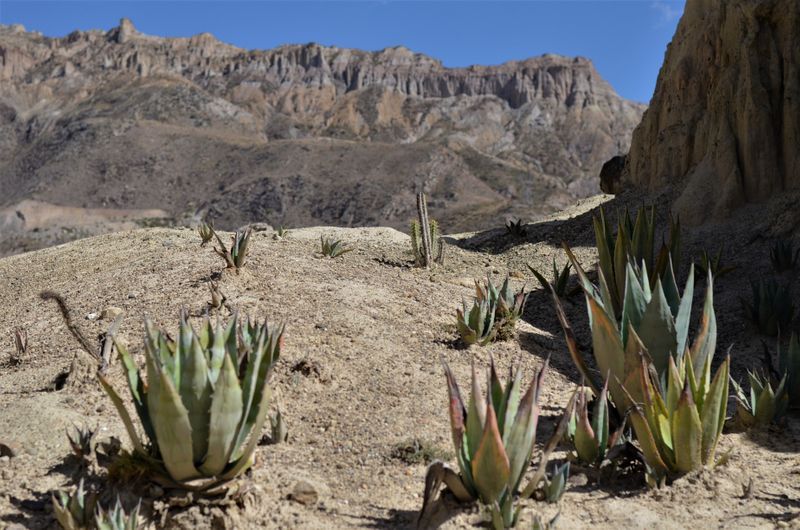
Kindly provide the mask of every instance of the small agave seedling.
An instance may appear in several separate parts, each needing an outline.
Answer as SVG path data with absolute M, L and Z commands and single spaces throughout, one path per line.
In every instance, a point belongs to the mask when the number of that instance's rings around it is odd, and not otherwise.
M 28 347 L 28 340 L 27 331 L 22 327 L 14 329 L 14 335 L 15 353 L 12 359 L 13 364 L 18 364 L 22 362 L 26 355 Z
M 94 444 L 94 438 L 97 431 L 87 427 L 85 429 L 74 425 L 74 434 L 67 430 L 67 435 L 69 443 L 74 455 L 79 459 L 84 462 L 88 461 L 91 457 Z
M 800 262 L 800 248 L 794 251 L 792 240 L 784 240 L 782 239 L 775 242 L 770 249 L 770 259 L 775 271 L 779 273 L 797 269 Z
M 606 381 L 599 396 L 596 398 L 590 420 L 588 394 L 590 390 L 586 387 L 580 386 L 576 391 L 573 409 L 564 411 L 569 417 L 568 437 L 574 447 L 575 455 L 579 461 L 599 468 L 607 458 L 612 450 L 622 441 L 625 424 L 625 420 L 614 433 L 610 433 L 608 394 L 608 381 Z
M 522 219 L 517 219 L 516 221 L 508 220 L 505 225 L 507 235 L 518 238 L 526 237 L 527 231 L 525 227 L 522 223 Z
M 281 240 L 285 239 L 288 235 L 290 231 L 286 228 L 283 226 L 279 226 L 275 231 L 274 235 L 274 239 Z
M 752 298 L 749 302 L 742 297 L 741 301 L 747 318 L 753 323 L 760 333 L 769 336 L 777 336 L 780 331 L 788 328 L 794 315 L 795 307 L 791 298 L 791 289 L 784 285 L 779 285 L 775 280 L 763 280 L 751 283 L 752 293 Z
M 230 248 L 227 247 L 219 235 L 211 229 L 219 244 L 219 248 L 215 246 L 214 251 L 226 262 L 226 268 L 231 268 L 238 272 L 245 264 L 249 248 L 249 242 L 252 232 L 252 228 L 248 227 L 243 230 L 237 230 L 233 236 Z
M 501 384 L 492 362 L 489 370 L 486 397 L 482 398 L 474 363 L 472 367 L 472 392 L 468 403 L 464 402 L 454 376 L 448 365 L 443 362 L 448 388 L 451 429 L 458 467 L 458 472 L 440 461 L 432 463 L 427 472 L 423 504 L 420 522 L 443 482 L 460 502 L 479 501 L 491 509 L 493 527 L 497 529 L 512 527 L 518 522 L 519 508 L 515 508 L 515 499 L 532 456 L 540 407 L 539 400 L 541 387 L 547 364 L 534 377 L 527 391 L 523 394 L 521 370 L 511 370 L 507 387 Z M 550 448 L 544 453 L 537 472 L 522 495 L 529 496 L 542 479 Z M 557 434 L 563 436 L 564 425 Z
M 279 407 L 274 415 L 270 417 L 270 443 L 273 444 L 283 443 L 287 441 L 288 437 L 288 430 Z
M 776 370 L 772 361 L 772 357 L 764 345 L 767 364 L 772 375 L 773 383 L 779 385 L 778 381 L 785 377 L 785 385 L 789 409 L 796 409 L 800 408 L 800 341 L 796 333 L 792 333 L 787 348 L 781 348 L 780 339 L 777 344 L 778 369 Z
M 545 290 L 549 290 L 552 286 L 553 290 L 558 297 L 563 298 L 567 295 L 567 288 L 569 280 L 571 267 L 571 263 L 568 261 L 559 273 L 555 258 L 553 258 L 552 271 L 553 269 L 553 279 L 552 283 L 549 283 L 544 276 L 536 270 L 531 265 L 527 265 L 528 269 L 532 272 Z
M 544 491 L 545 495 L 545 500 L 550 503 L 555 503 L 559 501 L 566 490 L 567 481 L 569 476 L 570 466 L 570 462 L 566 462 L 560 466 L 555 466 L 552 476 L 548 480 Z
M 735 390 L 737 403 L 736 418 L 741 426 L 747 428 L 755 426 L 763 426 L 778 420 L 785 414 L 788 406 L 788 397 L 786 391 L 786 375 L 782 378 L 774 391 L 770 379 L 756 372 L 748 371 L 748 377 L 750 385 L 750 391 L 749 396 L 745 393 L 740 385 L 735 380 L 731 380 Z
M 215 234 L 213 227 L 213 223 L 201 222 L 198 228 L 198 233 L 201 238 L 201 248 L 207 244 L 214 238 Z
M 722 255 L 722 248 L 720 248 L 715 256 L 712 258 L 704 248 L 696 265 L 697 269 L 700 273 L 697 278 L 703 278 L 708 277 L 709 271 L 716 280 L 736 269 L 736 266 L 724 266 L 721 261 Z
M 259 435 L 268 415 L 269 388 L 267 384 L 274 364 L 279 357 L 284 329 L 282 325 L 273 328 L 250 320 L 239 325 L 236 315 L 223 327 L 219 322 L 214 327 L 207 317 L 199 331 L 195 331 L 182 314 L 177 341 L 172 339 L 146 319 L 144 349 L 147 379 L 146 383 L 126 347 L 115 339 L 115 343 L 125 370 L 134 405 L 145 434 L 145 441 L 140 437 L 121 398 L 101 373 L 98 380 L 110 397 L 122 419 L 132 443 L 134 454 L 155 468 L 154 478 L 171 487 L 201 491 L 212 489 L 237 476 L 252 465 Z
M 497 333 L 497 327 L 495 322 L 496 304 L 488 299 L 479 300 L 475 298 L 470 309 L 465 302 L 462 302 L 462 308 L 457 309 L 457 326 L 461 339 L 467 346 L 477 344 L 480 346 L 485 346 L 494 341 Z
M 347 248 L 343 242 L 339 240 L 334 240 L 320 236 L 321 250 L 321 254 L 326 257 L 331 258 L 336 258 L 355 249 L 353 248 Z
M 118 497 L 114 507 L 111 511 L 106 512 L 99 506 L 95 518 L 96 530 L 137 530 L 139 527 L 139 504 L 128 514 L 126 514 Z
M 55 517 L 61 527 L 65 530 L 79 530 L 90 528 L 94 521 L 94 514 L 97 498 L 96 492 L 91 491 L 87 494 L 84 489 L 84 483 L 82 478 L 74 492 L 70 493 L 63 490 L 58 490 L 51 496 L 53 509 Z
M 529 293 L 525 292 L 524 285 L 517 293 L 512 290 L 508 275 L 504 282 L 499 288 L 493 285 L 489 276 L 483 285 L 476 281 L 476 298 L 477 302 L 488 301 L 495 309 L 494 321 L 497 328 L 496 338 L 500 340 L 506 340 L 514 336 L 516 325 L 523 312 Z

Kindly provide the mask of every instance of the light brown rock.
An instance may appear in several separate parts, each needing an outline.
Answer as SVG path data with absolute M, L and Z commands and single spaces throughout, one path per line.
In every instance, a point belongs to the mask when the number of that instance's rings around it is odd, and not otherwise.
M 676 33 L 667 51 L 650 106 L 634 133 L 627 167 L 622 179 L 625 185 L 651 190 L 672 187 L 678 195 L 674 208 L 683 221 L 695 223 L 727 216 L 733 208 L 749 202 L 760 202 L 783 192 L 800 189 L 800 3 L 795 0 L 688 0 Z

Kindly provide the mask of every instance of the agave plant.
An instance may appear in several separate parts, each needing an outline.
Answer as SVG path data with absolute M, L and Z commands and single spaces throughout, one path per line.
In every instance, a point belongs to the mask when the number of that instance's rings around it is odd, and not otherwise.
M 135 455 L 141 457 L 155 469 L 155 478 L 173 487 L 206 491 L 235 477 L 252 465 L 259 434 L 266 420 L 270 393 L 267 384 L 273 365 L 279 359 L 284 327 L 273 327 L 248 320 L 239 325 L 236 315 L 223 327 L 219 322 L 214 326 L 207 317 L 197 333 L 182 314 L 180 321 L 178 341 L 173 340 L 146 318 L 144 347 L 147 380 L 146 384 L 126 347 L 115 339 L 115 343 L 125 370 L 130 390 L 145 436 L 144 440 L 140 437 L 120 396 L 100 373 L 98 378 L 120 414 L 132 443 Z
M 137 530 L 139 527 L 139 504 L 128 514 L 126 514 L 118 497 L 114 507 L 111 511 L 106 512 L 99 506 L 95 518 L 95 523 L 97 530 Z
M 680 221 L 671 220 L 668 242 L 663 244 L 656 256 L 655 251 L 655 207 L 647 210 L 643 207 L 638 210 L 634 223 L 627 210 L 620 214 L 616 236 L 612 236 L 612 229 L 601 206 L 599 217 L 592 217 L 599 260 L 599 268 L 606 280 L 611 302 L 615 315 L 620 315 L 623 307 L 626 277 L 626 268 L 629 260 L 637 264 L 644 262 L 649 274 L 650 287 L 654 289 L 656 280 L 666 273 L 669 265 L 680 264 Z
M 770 259 L 775 271 L 779 273 L 797 269 L 800 261 L 800 248 L 795 251 L 791 240 L 777 240 L 772 246 L 770 250 Z
M 283 226 L 279 226 L 275 231 L 274 235 L 274 239 L 281 240 L 285 239 L 288 235 L 290 231 L 286 228 Z
M 219 248 L 214 247 L 214 251 L 226 262 L 226 268 L 232 268 L 238 272 L 245 264 L 248 252 L 249 241 L 252 233 L 251 227 L 248 227 L 243 230 L 237 230 L 233 236 L 230 248 L 228 248 L 217 233 L 211 229 L 219 244 Z
M 775 280 L 762 280 L 758 282 L 751 282 L 752 298 L 749 302 L 742 297 L 741 301 L 747 318 L 753 323 L 760 333 L 769 336 L 777 336 L 781 330 L 787 329 L 794 315 L 795 308 L 791 298 L 791 290 L 785 285 L 779 285 Z
M 786 412 L 788 405 L 788 396 L 786 390 L 786 374 L 780 381 L 774 390 L 769 378 L 757 372 L 748 372 L 750 387 L 749 397 L 735 380 L 731 380 L 735 390 L 737 403 L 736 418 L 742 427 L 748 428 L 756 425 L 763 426 L 780 419 Z
M 93 449 L 96 430 L 87 427 L 83 428 L 76 426 L 74 428 L 74 434 L 67 430 L 67 436 L 69 443 L 74 455 L 79 459 L 84 462 L 90 459 Z
M 545 290 L 549 290 L 550 286 L 558 297 L 563 298 L 567 295 L 567 288 L 572 264 L 568 261 L 559 273 L 555 258 L 553 258 L 552 271 L 553 269 L 553 278 L 552 283 L 548 282 L 545 277 L 530 265 L 527 265 L 528 269 L 532 272 Z
M 786 379 L 785 385 L 789 409 L 795 409 L 800 408 L 800 342 L 796 333 L 792 333 L 787 348 L 782 349 L 779 340 L 777 346 L 777 350 L 778 366 L 777 371 L 774 367 L 771 356 L 765 346 L 765 352 L 768 367 L 773 376 L 773 382 L 777 382 L 784 378 Z
M 458 332 L 464 344 L 469 345 L 477 344 L 481 346 L 485 346 L 494 341 L 497 333 L 497 328 L 495 320 L 496 308 L 496 303 L 488 299 L 479 300 L 474 298 L 471 308 L 468 308 L 467 303 L 462 301 L 462 307 L 456 310 Z
M 610 433 L 608 393 L 608 381 L 607 379 L 601 391 L 596 398 L 590 419 L 589 409 L 588 388 L 581 386 L 576 391 L 574 405 L 571 410 L 566 410 L 565 414 L 569 415 L 568 437 L 575 450 L 575 455 L 579 461 L 591 465 L 600 467 L 609 456 L 611 451 L 622 441 L 625 424 L 624 419 L 616 432 Z
M 444 482 L 460 502 L 471 502 L 478 500 L 491 509 L 493 526 L 500 529 L 514 526 L 518 520 L 519 508 L 515 508 L 515 501 L 523 478 L 531 459 L 538 420 L 540 391 L 547 364 L 536 374 L 523 396 L 521 370 L 510 370 L 508 385 L 504 387 L 498 377 L 492 361 L 489 371 L 486 398 L 482 398 L 474 361 L 472 368 L 472 392 L 469 402 L 465 404 L 454 376 L 448 365 L 443 362 L 448 386 L 450 422 L 458 467 L 458 472 L 439 461 L 432 463 L 427 472 L 421 519 L 425 514 L 427 508 Z M 531 484 L 538 484 L 542 479 L 549 451 L 546 451 Z M 529 485 L 521 495 L 532 489 Z
M 702 278 L 707 277 L 710 272 L 714 278 L 718 279 L 736 269 L 736 266 L 724 266 L 721 261 L 722 255 L 722 248 L 720 248 L 715 256 L 711 257 L 708 252 L 704 248 L 696 265 L 701 274 L 697 278 Z
M 97 498 L 96 492 L 91 491 L 87 494 L 84 489 L 84 483 L 82 478 L 74 492 L 70 493 L 63 490 L 57 490 L 51 497 L 54 514 L 59 525 L 65 530 L 77 530 L 91 528 L 94 521 L 94 514 Z
M 648 484 L 652 486 L 663 483 L 666 478 L 677 476 L 715 464 L 716 447 L 724 425 L 727 410 L 730 357 L 726 358 L 712 380 L 711 375 L 712 349 L 708 354 L 700 370 L 696 372 L 694 365 L 699 352 L 693 348 L 677 361 L 671 356 L 669 360 L 670 366 L 665 386 L 658 381 L 651 372 L 645 359 L 641 360 L 639 374 L 643 391 L 643 400 L 632 409 L 629 417 L 635 434 L 639 442 L 646 467 Z
M 545 500 L 550 503 L 555 503 L 559 501 L 566 490 L 567 481 L 569 476 L 570 466 L 570 462 L 566 462 L 560 466 L 555 466 L 552 476 L 549 479 L 545 488 Z
M 201 238 L 201 247 L 207 244 L 214 238 L 215 234 L 213 227 L 213 223 L 201 222 L 198 228 L 198 233 Z
M 347 248 L 342 241 L 325 238 L 321 236 L 320 240 L 321 246 L 321 254 L 326 257 L 331 258 L 336 258 L 355 249 L 352 248 Z
M 529 293 L 525 292 L 524 286 L 517 293 L 512 290 L 508 276 L 499 288 L 493 285 L 489 276 L 483 286 L 476 281 L 476 301 L 489 301 L 495 309 L 494 321 L 497 328 L 497 339 L 506 340 L 514 335 L 516 324 L 523 312 Z
M 613 305 L 602 270 L 598 271 L 600 287 L 594 286 L 580 267 L 569 248 L 565 248 L 577 271 L 586 296 L 596 364 L 602 373 L 608 374 L 609 391 L 618 410 L 630 410 L 630 419 L 649 471 L 648 476 L 658 482 L 667 477 L 687 472 L 713 462 L 714 452 L 724 423 L 728 392 L 729 357 L 711 380 L 711 364 L 716 347 L 716 319 L 713 304 L 713 275 L 708 276 L 700 328 L 691 347 L 687 344 L 695 273 L 691 266 L 684 294 L 680 297 L 669 260 L 664 278 L 656 280 L 655 288 L 650 291 L 645 263 L 639 272 L 628 262 L 621 320 L 617 321 L 611 309 Z M 596 395 L 601 394 L 594 374 L 589 371 L 581 355 L 558 298 L 553 297 L 573 360 Z
M 652 291 L 649 284 L 646 263 L 640 268 L 631 263 L 626 264 L 625 288 L 623 295 L 624 306 L 619 320 L 615 317 L 613 300 L 602 269 L 598 271 L 599 287 L 592 284 L 569 248 L 565 245 L 566 252 L 576 270 L 585 294 L 592 337 L 594 359 L 599 371 L 607 376 L 610 394 L 618 410 L 625 410 L 630 404 L 622 385 L 629 385 L 627 391 L 639 402 L 643 396 L 638 375 L 639 361 L 642 354 L 652 366 L 661 381 L 665 381 L 670 358 L 682 357 L 687 350 L 694 281 L 694 271 L 692 266 L 682 297 L 679 292 L 669 258 L 664 278 L 658 278 Z M 596 396 L 601 394 L 600 378 L 589 369 L 580 352 L 558 297 L 554 297 L 558 316 L 564 330 L 571 355 L 584 380 Z M 708 355 L 707 343 L 713 336 L 712 350 L 715 345 L 716 329 L 709 276 L 703 318 L 710 325 L 704 326 L 694 346 L 697 350 L 695 367 L 698 372 Z
M 518 238 L 525 237 L 527 233 L 526 227 L 522 224 L 522 219 L 517 219 L 516 221 L 508 220 L 505 225 L 507 235 Z

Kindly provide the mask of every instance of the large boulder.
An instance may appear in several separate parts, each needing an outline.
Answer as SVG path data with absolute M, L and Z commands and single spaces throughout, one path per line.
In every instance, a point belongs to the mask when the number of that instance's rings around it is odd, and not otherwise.
M 628 161 L 621 179 L 621 188 L 633 187 L 653 191 L 670 187 L 677 195 L 673 208 L 685 220 L 695 223 L 726 217 L 732 209 L 749 202 L 760 202 L 788 190 L 800 190 L 800 2 L 796 0 L 687 0 L 685 10 L 672 42 L 668 47 L 650 106 L 634 133 Z

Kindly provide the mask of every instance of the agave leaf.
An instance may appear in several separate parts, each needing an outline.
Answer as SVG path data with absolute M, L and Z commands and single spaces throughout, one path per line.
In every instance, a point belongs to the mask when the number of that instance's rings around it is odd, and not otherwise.
M 194 465 L 192 445 L 185 442 L 192 439 L 191 428 L 188 416 L 188 412 L 180 400 L 180 396 L 175 388 L 172 380 L 165 370 L 158 370 L 155 366 L 156 361 L 150 355 L 146 355 L 149 388 L 147 393 L 148 407 L 152 416 L 153 425 L 160 454 L 166 468 L 173 480 L 182 481 L 195 478 L 199 475 Z
M 668 469 L 666 464 L 663 460 L 649 425 L 642 412 L 637 408 L 632 408 L 629 417 L 643 454 L 644 459 L 647 465 L 655 472 L 657 476 L 662 476 L 667 473 Z
M 220 475 L 225 468 L 234 450 L 233 443 L 235 439 L 237 427 L 242 417 L 242 392 L 233 361 L 230 356 L 225 356 L 222 368 L 216 383 L 211 403 L 208 445 L 208 451 L 200 469 L 203 473 L 213 476 Z
M 716 346 L 717 331 L 715 313 L 713 305 L 713 278 L 711 273 L 709 272 L 707 283 L 705 299 L 701 321 L 701 326 L 690 352 L 691 359 L 695 374 L 702 373 L 707 358 L 713 357 Z M 707 388 L 708 380 L 705 385 Z
M 134 406 L 147 437 L 151 442 L 155 443 L 155 433 L 153 429 L 147 405 L 143 398 L 145 394 L 145 387 L 137 366 L 124 344 L 123 344 L 114 337 L 114 343 L 124 367 L 126 373 L 129 386 L 133 398 Z
M 219 323 L 213 328 L 213 332 L 209 340 L 211 345 L 209 349 L 210 354 L 209 365 L 209 380 L 212 386 L 215 386 L 223 363 L 226 351 L 225 346 L 226 338 Z
M 500 415 L 500 411 L 504 406 L 504 397 L 505 393 L 496 371 L 493 358 L 490 354 L 490 362 L 489 379 L 487 389 L 492 395 L 492 402 L 495 408 L 495 412 L 498 419 L 498 423 L 500 432 L 503 433 L 502 423 L 504 416 Z
M 131 418 L 121 398 L 103 375 L 98 372 L 96 375 L 101 385 L 110 398 L 122 420 L 135 451 L 143 455 L 147 454 L 137 433 Z
M 599 386 L 597 379 L 589 370 L 578 348 L 577 342 L 560 300 L 552 288 L 550 290 L 558 319 L 564 332 L 565 338 L 570 354 L 575 365 L 581 373 L 582 377 L 595 394 L 597 394 Z
M 618 302 L 615 308 L 615 313 L 619 314 L 625 298 L 626 272 L 628 261 L 630 243 L 627 239 L 621 223 L 620 223 L 615 244 L 614 255 L 614 283 L 616 287 L 615 294 L 612 294 Z
M 181 373 L 180 398 L 188 412 L 188 417 L 192 433 L 193 461 L 198 462 L 202 461 L 208 448 L 209 412 L 211 401 L 211 388 L 208 378 L 208 368 L 205 356 L 197 338 L 187 334 L 186 338 L 190 341 L 187 354 L 181 365 L 182 375 Z
M 648 305 L 651 299 L 642 288 L 630 263 L 625 263 L 626 271 L 624 285 L 624 298 L 620 330 L 622 334 L 622 344 L 627 344 L 627 332 L 629 325 L 638 330 L 640 328 L 642 320 Z
M 581 395 L 577 398 L 576 415 L 576 429 L 574 439 L 574 444 L 579 458 L 585 462 L 593 463 L 597 461 L 602 453 L 601 452 L 596 432 L 589 420 L 586 399 L 585 395 Z
M 220 476 L 220 480 L 228 480 L 235 477 L 250 466 L 253 462 L 253 455 L 259 440 L 259 434 L 262 430 L 268 416 L 268 406 L 271 395 L 270 387 L 266 387 L 262 393 L 257 407 L 256 420 L 249 439 L 246 446 L 239 452 L 240 455 L 238 459 L 230 463 L 228 467 Z
M 677 337 L 671 310 L 665 296 L 660 279 L 657 279 L 653 296 L 647 306 L 641 318 L 640 324 L 636 327 L 639 337 L 647 349 L 658 374 L 662 374 L 666 372 L 670 358 L 677 353 Z
M 672 417 L 671 427 L 674 444 L 674 451 L 677 472 L 686 473 L 702 467 L 702 426 L 699 414 L 687 381 Z
M 484 428 L 486 413 L 484 402 L 480 397 L 480 389 L 478 385 L 477 376 L 474 360 L 473 358 L 471 380 L 472 390 L 468 406 L 468 410 L 466 422 L 466 430 L 469 459 L 467 460 L 473 461 L 481 439 Z
M 595 406 L 593 411 L 592 426 L 596 440 L 600 455 L 605 455 L 608 446 L 609 428 L 608 401 L 607 402 L 608 388 L 608 377 L 606 377 L 603 388 L 600 394 L 597 398 Z
M 466 431 L 465 424 L 465 420 L 467 413 L 455 378 L 448 364 L 442 358 L 442 362 L 448 386 L 449 408 L 452 436 L 455 449 L 457 453 L 462 449 L 464 435 Z
M 537 373 L 520 402 L 516 415 L 510 429 L 510 433 L 504 445 L 509 461 L 510 476 L 509 483 L 509 493 L 513 494 L 517 489 L 529 464 L 534 444 L 540 409 L 538 400 L 543 378 L 548 365 L 547 360 L 541 371 Z
M 770 384 L 768 383 L 757 396 L 754 409 L 756 424 L 765 425 L 771 422 L 776 415 L 776 396 Z
M 507 448 L 512 427 L 520 405 L 520 396 L 522 389 L 521 377 L 522 371 L 518 369 L 512 370 L 509 376 L 509 382 L 503 400 L 503 404 L 498 414 L 498 421 L 504 444 Z
M 587 296 L 587 300 L 592 316 L 592 337 L 594 354 L 600 373 L 610 373 L 615 380 L 623 380 L 625 375 L 624 350 L 617 330 L 612 317 L 601 308 L 593 298 Z
M 677 346 L 676 353 L 679 358 L 682 358 L 686 349 L 687 345 L 692 304 L 694 285 L 694 267 L 693 263 L 690 267 L 688 278 L 685 286 L 685 290 L 678 309 L 675 319 L 675 326 L 677 341 Z
M 499 431 L 496 417 L 491 400 L 491 393 L 487 393 L 486 419 L 480 443 L 472 461 L 472 473 L 476 488 L 483 502 L 491 504 L 496 501 L 508 487 L 510 472 L 510 465 L 508 456 L 505 451 Z
M 429 507 L 443 483 L 449 488 L 460 502 L 470 502 L 475 500 L 474 496 L 468 491 L 462 481 L 461 477 L 452 469 L 442 462 L 437 460 L 430 465 L 426 473 L 422 508 L 419 513 L 416 526 L 418 528 L 426 528 L 423 522 L 428 514 Z

